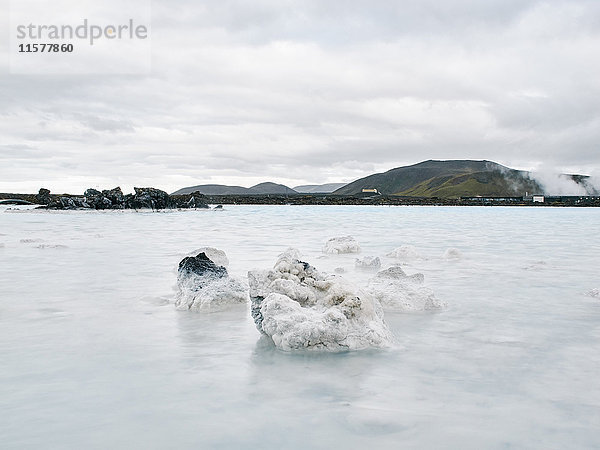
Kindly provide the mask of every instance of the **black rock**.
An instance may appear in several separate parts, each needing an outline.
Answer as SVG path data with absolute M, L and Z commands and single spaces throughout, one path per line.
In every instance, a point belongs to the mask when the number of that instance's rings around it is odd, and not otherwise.
M 262 328 L 262 323 L 264 319 L 261 310 L 262 303 L 265 297 L 260 296 L 256 296 L 251 298 L 251 316 L 253 319 L 257 328 L 261 333 L 265 334 Z
M 165 191 L 153 188 L 140 188 L 134 187 L 135 194 L 132 203 L 132 207 L 136 208 L 144 208 L 159 209 L 172 208 L 176 206 L 175 202 L 170 197 Z
M 107 203 L 103 193 L 95 189 L 90 188 L 85 191 L 84 195 L 85 201 L 89 206 L 90 208 L 95 209 L 105 209 L 111 205 L 110 199 Z
M 125 198 L 122 191 L 120 187 L 115 188 L 110 190 L 102 190 L 102 194 L 104 198 L 110 201 L 110 207 L 114 209 L 122 209 L 125 207 L 124 204 Z
M 200 208 L 205 209 L 209 208 L 208 203 L 207 205 L 202 197 L 204 197 L 202 194 L 200 199 L 197 195 L 192 195 L 187 203 L 187 207 L 190 208 Z
M 179 264 L 178 270 L 180 275 L 185 274 L 194 274 L 200 276 L 210 275 L 218 278 L 227 277 L 228 275 L 226 268 L 216 264 L 209 258 L 208 258 L 204 252 L 200 252 L 197 256 L 184 258 Z
M 36 201 L 37 203 L 42 205 L 46 205 L 50 204 L 51 201 L 50 190 L 44 188 L 40 188 L 39 192 L 36 196 Z
M 85 200 L 85 198 L 81 197 L 65 196 L 53 197 L 48 205 L 48 208 L 53 209 L 74 209 L 89 208 L 89 204 Z

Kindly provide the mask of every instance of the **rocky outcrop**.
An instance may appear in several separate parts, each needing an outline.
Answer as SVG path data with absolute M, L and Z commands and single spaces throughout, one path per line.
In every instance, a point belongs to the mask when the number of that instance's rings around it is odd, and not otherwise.
M 178 208 L 193 208 L 208 209 L 209 207 L 205 200 L 205 195 L 198 193 L 194 193 L 187 196 L 181 196 L 185 198 L 176 200 Z M 186 201 L 185 197 L 190 197 Z
M 459 249 L 455 248 L 447 248 L 443 255 L 443 259 L 450 261 L 457 261 L 463 259 L 463 257 L 462 253 Z
M 146 188 L 142 188 L 134 187 L 135 194 L 132 200 L 132 207 L 136 209 L 147 208 L 155 210 L 177 207 L 176 204 L 165 191 L 150 187 Z
M 95 189 L 90 188 L 85 191 L 84 196 L 85 201 L 91 209 L 110 209 L 112 205 L 112 201 L 104 196 L 103 193 Z M 120 189 L 121 188 L 115 188 Z
M 366 256 L 362 259 L 356 258 L 355 261 L 355 266 L 357 269 L 368 270 L 378 270 L 381 266 L 381 261 L 379 257 Z
M 217 264 L 203 251 L 195 256 L 186 257 L 179 263 L 177 283 L 178 291 L 174 305 L 179 309 L 192 310 L 212 311 L 225 309 L 234 305 L 246 304 L 247 300 L 247 292 L 243 285 L 235 279 L 230 277 L 225 267 Z M 217 255 L 219 250 L 213 249 Z
M 423 259 L 421 255 L 414 246 L 410 245 L 403 245 L 386 254 L 386 256 L 404 261 L 416 260 Z
M 351 236 L 343 236 L 341 237 L 335 237 L 328 240 L 325 244 L 322 250 L 324 253 L 333 254 L 360 253 L 360 246 L 356 240 Z
M 384 309 L 396 311 L 422 311 L 441 309 L 445 304 L 436 298 L 433 292 L 428 288 L 423 286 L 424 280 L 424 275 L 419 273 L 408 276 L 399 266 L 391 266 L 393 267 L 378 272 L 375 277 L 370 280 L 365 290 L 380 302 Z
M 272 270 L 262 271 L 250 271 L 248 275 L 250 290 L 252 316 L 259 331 L 270 337 L 276 347 L 284 351 L 307 350 L 339 351 L 386 347 L 391 345 L 392 337 L 384 321 L 382 308 L 378 301 L 343 278 L 336 275 L 326 276 L 306 262 L 301 261 L 297 250 L 289 249 L 280 256 Z
M 40 204 L 41 205 L 48 205 L 51 201 L 50 190 L 43 188 L 41 188 L 36 196 L 36 203 Z
M 172 208 L 209 208 L 204 195 L 197 193 L 178 196 L 170 196 L 164 191 L 154 188 L 134 188 L 135 194 L 124 194 L 119 186 L 113 189 L 100 191 L 92 188 L 86 190 L 83 196 L 61 195 L 51 195 L 49 190 L 42 188 L 36 196 L 36 203 L 44 205 L 50 209 L 93 209 L 97 210 L 118 209 L 142 209 L 146 208 L 157 210 Z

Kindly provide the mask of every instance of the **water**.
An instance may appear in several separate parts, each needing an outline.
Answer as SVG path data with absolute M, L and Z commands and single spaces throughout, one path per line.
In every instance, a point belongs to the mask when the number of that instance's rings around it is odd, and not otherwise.
M 600 446 L 600 299 L 583 294 L 600 286 L 598 273 L 600 209 L 563 208 L 226 206 L 224 211 L 124 212 L 94 212 L 0 211 L 0 368 L 0 447 L 5 448 L 479 448 L 585 448 Z M 414 245 L 424 258 L 404 266 L 406 273 L 424 272 L 426 283 L 449 307 L 441 312 L 385 315 L 398 344 L 390 350 L 331 354 L 288 354 L 275 350 L 256 330 L 246 309 L 211 314 L 176 311 L 173 306 L 177 262 L 188 252 L 205 245 L 224 249 L 230 260 L 230 272 L 242 278 L 248 269 L 271 267 L 280 251 L 296 245 L 315 267 L 328 271 L 345 266 L 348 277 L 361 285 L 372 275 L 354 270 L 354 255 L 324 256 L 320 248 L 329 237 L 351 234 L 362 244 L 362 255 L 382 256 L 402 244 Z M 458 262 L 441 258 L 448 247 L 457 247 L 465 257 Z M 393 261 L 383 257 L 383 269 Z

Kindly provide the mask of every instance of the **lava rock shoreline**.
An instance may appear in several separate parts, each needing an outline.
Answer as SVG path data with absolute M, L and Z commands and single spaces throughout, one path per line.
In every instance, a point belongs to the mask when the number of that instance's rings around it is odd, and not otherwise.
M 47 189 L 41 188 L 38 194 L 0 193 L 0 200 L 9 199 L 26 201 L 48 209 L 140 209 L 147 208 L 155 210 L 168 209 L 195 209 L 208 208 L 209 204 L 225 205 L 229 204 L 250 205 L 369 205 L 392 206 L 420 205 L 439 206 L 531 206 L 535 207 L 556 206 L 600 207 L 600 197 L 560 197 L 544 203 L 506 199 L 490 201 L 485 198 L 477 199 L 425 197 L 405 197 L 390 195 L 362 196 L 327 194 L 287 194 L 225 195 L 206 195 L 197 191 L 189 194 L 170 195 L 164 191 L 152 187 L 142 188 L 134 188 L 135 194 L 125 194 L 118 188 L 100 191 L 93 189 L 87 189 L 83 195 L 53 194 Z
M 151 187 L 139 188 L 135 186 L 133 194 L 124 194 L 119 186 L 113 189 L 100 191 L 92 188 L 86 190 L 83 196 L 64 194 L 59 195 L 53 194 L 47 189 L 41 188 L 38 193 L 33 195 L 25 194 L 0 194 L 0 198 L 7 198 L 26 201 L 38 205 L 42 208 L 57 210 L 92 209 L 97 210 L 122 209 L 150 209 L 154 210 L 184 208 L 196 208 L 205 209 L 209 208 L 206 198 L 203 194 L 196 192 L 184 195 L 170 196 L 167 192 Z

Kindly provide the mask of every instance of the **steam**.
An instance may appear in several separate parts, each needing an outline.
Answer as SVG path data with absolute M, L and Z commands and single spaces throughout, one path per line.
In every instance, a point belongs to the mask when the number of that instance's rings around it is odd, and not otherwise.
M 548 167 L 540 167 L 530 172 L 511 169 L 496 163 L 488 161 L 485 167 L 489 170 L 501 172 L 505 177 L 505 180 L 515 193 L 528 191 L 531 194 L 542 194 L 550 196 L 577 196 L 600 195 L 600 177 L 594 176 L 571 175 L 558 173 L 555 169 Z M 521 176 L 514 176 L 518 173 Z
M 529 177 L 541 186 L 544 194 L 549 195 L 578 196 L 597 195 L 599 190 L 596 186 L 600 186 L 599 180 L 591 177 L 575 179 L 571 175 L 561 174 L 546 170 L 539 170 L 529 173 Z

